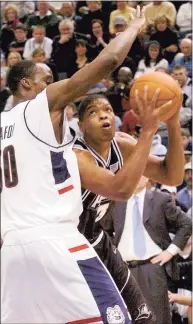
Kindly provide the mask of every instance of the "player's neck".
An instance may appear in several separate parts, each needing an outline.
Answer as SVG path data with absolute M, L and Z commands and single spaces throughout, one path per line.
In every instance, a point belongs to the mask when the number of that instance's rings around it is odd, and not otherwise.
M 105 160 L 107 160 L 109 154 L 109 150 L 111 146 L 111 141 L 93 141 L 92 139 L 88 138 L 85 135 L 84 139 L 87 144 L 92 148 Z

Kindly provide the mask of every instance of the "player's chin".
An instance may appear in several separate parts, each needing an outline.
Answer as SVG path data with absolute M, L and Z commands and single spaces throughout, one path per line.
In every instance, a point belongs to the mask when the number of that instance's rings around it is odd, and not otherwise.
M 101 132 L 101 137 L 100 135 L 101 139 L 101 140 L 106 141 L 110 141 L 114 138 L 115 134 L 115 133 L 116 132 L 111 129 L 107 130 Z

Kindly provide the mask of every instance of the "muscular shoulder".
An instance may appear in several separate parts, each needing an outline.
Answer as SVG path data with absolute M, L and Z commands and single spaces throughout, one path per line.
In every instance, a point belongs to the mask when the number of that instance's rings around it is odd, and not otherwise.
M 116 141 L 118 145 L 120 150 L 123 157 L 123 160 L 127 159 L 128 156 L 131 152 L 136 143 L 136 140 L 131 136 L 127 134 L 119 132 L 117 132 L 115 138 Z
M 86 167 L 87 163 L 92 163 L 96 164 L 95 160 L 90 152 L 89 152 L 85 150 L 74 148 L 73 149 L 73 150 L 75 153 L 79 164 L 82 166 Z

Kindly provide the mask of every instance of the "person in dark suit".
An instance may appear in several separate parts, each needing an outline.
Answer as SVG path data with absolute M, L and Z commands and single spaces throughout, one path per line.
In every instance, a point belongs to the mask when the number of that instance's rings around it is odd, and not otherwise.
M 168 297 L 168 284 L 173 280 L 179 280 L 179 275 L 176 260 L 177 255 L 185 246 L 191 234 L 191 221 L 182 210 L 173 203 L 169 195 L 158 191 L 151 191 L 146 189 L 147 178 L 142 177 L 134 195 L 126 202 L 119 202 L 116 204 L 112 214 L 112 218 L 114 230 L 114 244 L 119 250 L 139 285 L 150 307 L 154 311 L 157 320 L 156 324 L 171 324 L 171 318 Z M 171 240 L 169 233 L 175 234 L 173 240 Z

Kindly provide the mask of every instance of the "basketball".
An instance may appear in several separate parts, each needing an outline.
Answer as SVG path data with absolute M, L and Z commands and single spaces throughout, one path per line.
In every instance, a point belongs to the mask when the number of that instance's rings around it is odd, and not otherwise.
M 148 85 L 148 102 L 151 101 L 157 88 L 161 89 L 160 91 L 156 105 L 156 109 L 160 107 L 172 99 L 172 104 L 160 113 L 160 121 L 166 121 L 174 115 L 181 107 L 183 98 L 181 89 L 177 82 L 169 75 L 165 73 L 159 72 L 153 72 L 151 73 L 147 73 L 135 80 L 132 86 L 130 93 L 130 101 L 129 99 L 131 109 L 137 112 L 138 108 L 135 99 L 135 90 L 139 90 L 139 98 L 141 99 L 143 95 L 144 86 Z

